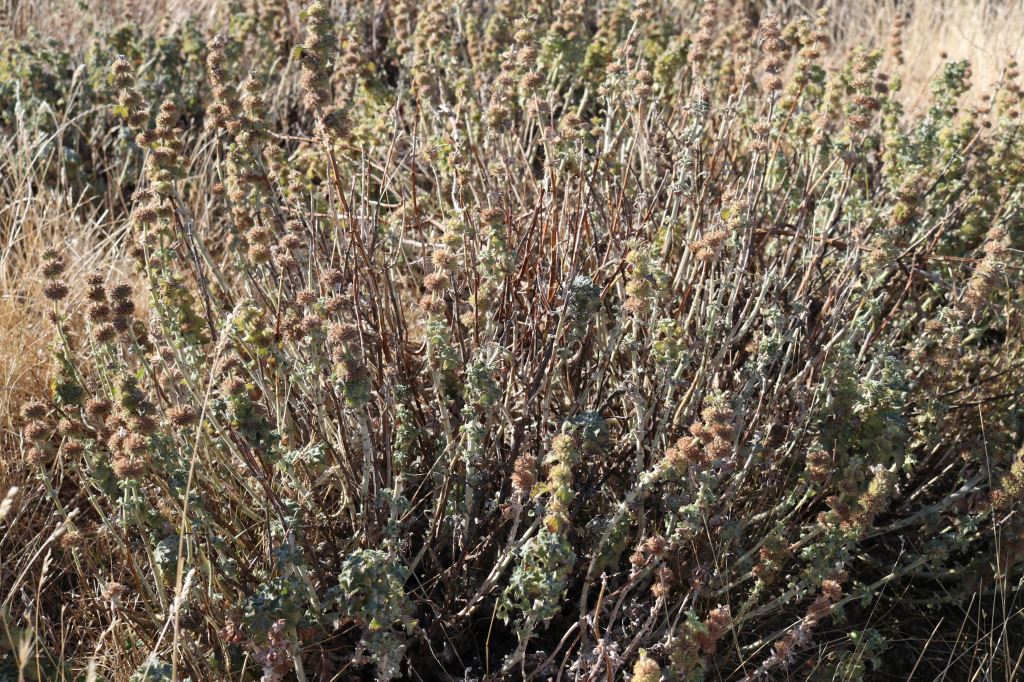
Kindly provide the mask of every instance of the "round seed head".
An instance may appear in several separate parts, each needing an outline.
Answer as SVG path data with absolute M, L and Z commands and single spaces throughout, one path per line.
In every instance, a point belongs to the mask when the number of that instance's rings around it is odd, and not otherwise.
M 52 301 L 60 301 L 67 297 L 69 290 L 68 286 L 62 280 L 53 280 L 48 282 L 44 285 L 43 292 L 46 298 Z
M 55 254 L 44 260 L 41 269 L 43 276 L 48 279 L 52 279 L 58 277 L 65 271 L 66 267 L 65 260 L 59 255 Z M 47 250 L 48 254 L 51 250 Z
M 197 421 L 198 417 L 194 408 L 190 405 L 175 405 L 170 408 L 167 413 L 167 417 L 172 424 L 177 427 L 183 427 L 192 425 Z
M 44 418 L 48 410 L 46 404 L 36 399 L 32 399 L 25 403 L 21 409 L 21 415 L 23 419 L 30 420 L 36 420 Z

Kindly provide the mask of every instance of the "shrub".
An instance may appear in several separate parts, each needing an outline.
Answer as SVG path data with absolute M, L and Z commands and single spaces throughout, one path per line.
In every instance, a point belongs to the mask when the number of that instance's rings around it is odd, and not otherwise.
M 293 679 L 598 676 L 644 680 L 839 678 L 936 673 L 953 654 L 966 609 L 997 620 L 988 669 L 1011 671 L 1022 628 L 1013 603 L 1022 574 L 1021 319 L 1020 247 L 1024 236 L 1024 148 L 1016 67 L 1008 69 L 990 108 L 968 106 L 969 65 L 949 60 L 934 79 L 928 111 L 908 116 L 900 106 L 899 55 L 858 48 L 837 65 L 826 61 L 828 14 L 783 16 L 707 1 L 698 13 L 659 3 L 406 3 L 334 7 L 318 1 L 305 8 L 290 61 L 279 59 L 289 34 L 241 40 L 237 28 L 197 44 L 195 23 L 173 42 L 140 41 L 142 52 L 111 57 L 108 78 L 93 83 L 124 132 L 124 154 L 139 175 L 121 179 L 135 280 L 122 282 L 99 270 L 76 292 L 65 277 L 71 256 L 59 246 L 42 255 L 39 292 L 52 309 L 54 373 L 21 415 L 21 454 L 31 472 L 21 484 L 56 525 L 1 570 L 7 620 L 47 655 L 29 661 L 10 644 L 0 650 L 8 669 L 52 670 L 62 655 L 71 675 L 101 663 L 110 679 Z M 39 605 L 20 614 L 21 598 L 35 588 Z M 175 77 L 142 80 L 149 63 Z M 34 588 L 24 576 L 40 560 L 45 565 Z M 68 596 L 41 594 L 44 578 Z M 202 59 L 210 87 L 193 82 Z M 239 12 L 234 27 L 262 20 Z

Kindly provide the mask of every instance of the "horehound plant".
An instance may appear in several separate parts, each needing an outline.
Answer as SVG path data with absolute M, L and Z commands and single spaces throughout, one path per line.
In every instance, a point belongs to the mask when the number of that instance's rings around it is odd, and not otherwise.
M 51 324 L 51 378 L 9 418 L 13 480 L 0 506 L 0 678 L 181 680 L 484 679 L 873 679 L 881 676 L 1015 679 L 1023 665 L 1019 587 L 1024 571 L 1021 245 L 1024 240 L 1024 150 L 1019 73 L 1011 61 L 983 104 L 971 100 L 971 65 L 944 59 L 919 116 L 905 113 L 903 21 L 888 46 L 833 51 L 829 14 L 743 2 L 428 2 L 237 3 L 206 32 L 192 21 L 156 41 L 126 29 L 102 33 L 77 77 L 53 51 L 2 53 L 0 67 L 38 90 L 0 119 L 23 137 L 63 100 L 81 126 L 66 125 L 56 174 L 22 186 L 22 200 L 61 186 L 108 212 L 126 248 L 115 266 L 96 267 L 70 236 L 39 252 L 36 290 Z

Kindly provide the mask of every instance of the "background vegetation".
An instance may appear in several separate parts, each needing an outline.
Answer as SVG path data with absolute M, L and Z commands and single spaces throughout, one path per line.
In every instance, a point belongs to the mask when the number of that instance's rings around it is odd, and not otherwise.
M 6 3 L 0 56 L 0 680 L 666 679 L 1019 679 L 1024 662 L 1020 588 L 1024 576 L 1021 247 L 1024 240 L 1022 94 L 1015 56 L 1024 21 L 1020 5 L 976 2 L 840 3 L 827 10 L 801 3 L 644 1 L 206 2 L 35 2 Z

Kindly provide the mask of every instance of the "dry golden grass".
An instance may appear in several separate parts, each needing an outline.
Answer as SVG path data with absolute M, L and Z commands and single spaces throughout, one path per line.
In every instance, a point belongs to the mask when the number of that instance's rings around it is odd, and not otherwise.
M 89 205 L 59 189 L 46 188 L 35 180 L 55 160 L 44 154 L 33 153 L 32 141 L 14 136 L 0 143 L 0 289 L 0 450 L 15 451 L 17 406 L 44 384 L 46 373 L 51 365 L 49 348 L 54 326 L 48 322 L 46 301 L 39 294 L 41 283 L 38 273 L 41 251 L 55 244 L 61 245 L 69 255 L 68 282 L 80 292 L 86 274 L 94 270 L 128 269 L 122 257 L 124 228 L 122 222 L 112 217 L 112 206 Z M 0 489 L 6 484 L 12 466 L 16 464 L 16 458 L 0 458 Z
M 226 12 L 228 3 L 217 0 L 156 0 L 151 2 L 136 0 L 109 0 L 81 2 L 77 0 L 34 0 L 30 2 L 14 2 L 14 10 L 6 10 L 8 29 L 16 38 L 22 38 L 30 29 L 72 43 L 87 37 L 95 28 L 108 28 L 123 22 L 134 21 L 143 26 L 155 27 L 172 25 L 183 20 L 190 15 L 198 17 L 205 23 L 213 23 Z
M 870 2 L 833 2 L 833 14 L 836 38 L 834 56 L 842 56 L 853 46 L 860 44 L 888 49 L 891 32 L 896 17 L 902 14 L 906 21 L 903 31 L 904 64 L 896 66 L 890 53 L 884 65 L 904 78 L 903 99 L 910 113 L 919 111 L 927 99 L 928 85 L 947 59 L 969 60 L 973 72 L 972 87 L 968 95 L 980 100 L 989 94 L 1001 78 L 1009 61 L 1023 57 L 1021 37 L 1024 33 L 1024 3 L 994 0 L 926 0 L 914 2 L 902 2 L 895 0 L 874 0 Z

